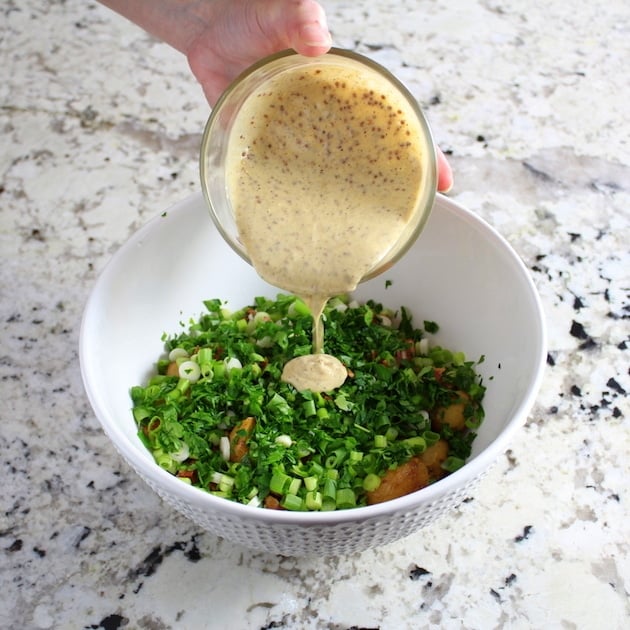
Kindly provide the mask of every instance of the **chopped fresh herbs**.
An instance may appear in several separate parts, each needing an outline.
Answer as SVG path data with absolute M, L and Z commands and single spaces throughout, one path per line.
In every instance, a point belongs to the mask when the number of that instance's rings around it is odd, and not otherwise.
M 397 313 L 372 301 L 359 305 L 342 296 L 331 299 L 325 309 L 326 351 L 340 359 L 349 372 L 345 384 L 328 393 L 300 392 L 280 379 L 283 367 L 292 357 L 311 353 L 312 319 L 307 307 L 296 297 L 280 294 L 274 300 L 258 296 L 250 306 L 230 313 L 218 299 L 204 301 L 207 312 L 188 324 L 186 332 L 163 337 L 168 355 L 157 360 L 155 374 L 146 385 L 131 387 L 133 414 L 142 441 L 152 453 L 158 465 L 177 477 L 216 495 L 250 505 L 289 510 L 326 510 L 351 508 L 394 498 L 418 489 L 461 467 L 469 456 L 476 431 L 483 419 L 482 401 L 485 390 L 472 362 L 461 353 L 430 345 L 426 333 L 437 330 L 437 325 L 426 321 L 424 330 L 413 328 L 411 314 L 403 307 Z

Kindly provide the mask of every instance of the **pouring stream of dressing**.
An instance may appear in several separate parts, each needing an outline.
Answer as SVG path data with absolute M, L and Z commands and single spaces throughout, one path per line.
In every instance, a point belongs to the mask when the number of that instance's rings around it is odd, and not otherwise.
M 352 291 L 366 274 L 373 270 L 398 241 L 412 219 L 421 194 L 425 161 L 422 127 L 408 100 L 382 75 L 373 70 L 333 61 L 300 68 L 289 68 L 270 78 L 243 103 L 232 128 L 226 162 L 228 194 L 233 208 L 239 236 L 258 274 L 271 284 L 303 298 L 313 314 L 313 354 L 294 358 L 286 364 L 282 378 L 300 390 L 329 391 L 343 384 L 348 371 L 339 360 L 323 352 L 322 310 L 330 297 Z

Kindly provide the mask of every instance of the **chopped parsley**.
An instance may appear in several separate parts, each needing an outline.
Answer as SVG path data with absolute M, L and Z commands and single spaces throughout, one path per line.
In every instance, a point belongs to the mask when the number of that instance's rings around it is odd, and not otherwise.
M 256 297 L 251 305 L 230 313 L 218 298 L 205 301 L 206 312 L 177 334 L 163 336 L 167 355 L 157 361 L 155 373 L 144 386 L 132 386 L 130 393 L 140 438 L 161 467 L 184 481 L 219 496 L 251 505 L 294 510 L 324 510 L 349 508 L 369 504 L 385 476 L 414 459 L 426 463 L 428 484 L 459 468 L 469 457 L 476 430 L 483 419 L 482 401 L 485 390 L 472 362 L 461 353 L 428 344 L 427 333 L 437 330 L 437 325 L 426 321 L 423 329 L 414 329 L 411 314 L 403 307 L 397 313 L 371 300 L 359 306 L 344 296 L 331 299 L 325 309 L 326 351 L 341 360 L 349 374 L 342 387 L 327 393 L 300 392 L 280 379 L 283 367 L 292 357 L 311 353 L 312 318 L 306 306 L 294 296 L 279 294 L 275 299 Z M 429 455 L 438 441 L 442 446 L 440 460 L 430 465 Z

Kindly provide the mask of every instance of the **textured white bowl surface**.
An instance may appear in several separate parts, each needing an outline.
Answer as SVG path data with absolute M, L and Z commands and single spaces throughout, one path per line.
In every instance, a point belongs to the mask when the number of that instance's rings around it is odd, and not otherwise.
M 462 469 L 423 490 L 384 504 L 336 512 L 300 513 L 253 508 L 221 499 L 185 484 L 158 467 L 137 436 L 129 394 L 130 386 L 145 383 L 163 349 L 162 334 L 181 331 L 181 324 L 204 312 L 203 299 L 220 298 L 234 309 L 248 304 L 258 295 L 276 296 L 279 290 L 267 284 L 223 241 L 211 220 L 202 194 L 193 195 L 146 224 L 115 254 L 98 279 L 85 308 L 80 337 L 80 361 L 85 388 L 94 412 L 121 455 L 162 498 L 206 529 L 229 540 L 256 549 L 288 555 L 347 553 L 394 541 L 431 522 L 471 494 L 474 484 L 506 449 L 535 401 L 547 357 L 544 321 L 540 300 L 526 268 L 508 243 L 480 218 L 439 194 L 429 220 L 418 241 L 392 269 L 357 288 L 358 300 L 375 299 L 390 307 L 408 306 L 419 325 L 424 320 L 434 320 L 441 326 L 433 341 L 451 349 L 464 351 L 469 359 L 486 358 L 479 368 L 487 388 L 484 422 L 479 430 L 471 458 Z

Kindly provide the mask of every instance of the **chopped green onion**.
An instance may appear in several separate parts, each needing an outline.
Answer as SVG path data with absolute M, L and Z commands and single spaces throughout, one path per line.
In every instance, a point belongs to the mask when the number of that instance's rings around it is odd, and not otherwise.
M 179 364 L 178 372 L 181 379 L 184 379 L 189 382 L 194 382 L 198 380 L 200 376 L 201 372 L 199 365 L 196 361 L 190 360 L 186 360 Z
M 429 342 L 428 338 L 424 337 L 420 341 L 416 342 L 415 346 L 415 350 L 416 354 L 424 356 L 428 355 L 429 351 Z
M 311 399 L 312 400 L 306 400 L 302 405 L 303 410 L 306 417 L 310 417 L 316 415 L 317 411 L 315 406 L 315 402 Z
M 303 301 L 299 299 L 295 299 L 290 305 L 287 313 L 290 318 L 295 318 L 299 317 L 310 316 L 310 310 L 307 306 Z
M 354 450 L 349 453 L 349 459 L 351 463 L 355 463 L 359 462 L 363 459 L 364 455 L 363 452 Z
M 323 491 L 323 496 L 326 497 L 331 498 L 336 500 L 337 490 L 337 483 L 335 479 L 326 478 L 324 482 Z
M 424 451 L 427 447 L 426 442 L 424 438 L 420 436 L 415 436 L 417 437 L 408 438 L 402 441 L 404 445 L 412 450 L 416 453 L 420 453 Z
M 173 362 L 179 359 L 184 358 L 188 358 L 189 354 L 184 348 L 180 347 L 176 347 L 171 350 L 168 355 L 169 361 Z
M 308 491 L 305 496 L 305 505 L 308 510 L 318 510 L 322 509 L 323 499 L 321 492 L 315 491 Z
M 374 438 L 374 447 L 377 448 L 386 448 L 388 443 L 387 437 L 384 435 L 375 435 Z
M 214 361 L 211 365 L 212 374 L 215 379 L 219 380 L 223 378 L 227 372 L 226 365 L 223 361 Z
M 325 462 L 325 467 L 328 469 L 334 469 L 341 465 L 346 458 L 348 454 L 345 449 L 339 448 L 334 451 L 333 453 L 328 456 Z
M 134 407 L 133 412 L 134 420 L 138 423 L 140 423 L 151 415 L 151 410 L 145 407 Z
M 161 359 L 157 360 L 157 370 L 158 374 L 153 376 L 150 381 L 150 383 L 155 384 L 159 383 L 165 377 L 168 367 L 171 362 L 167 359 Z
M 432 431 L 425 431 L 422 436 L 426 443 L 427 448 L 438 442 L 440 439 L 440 434 Z
M 304 478 L 304 484 L 306 489 L 311 492 L 317 489 L 318 485 L 319 485 L 318 478 L 313 476 L 309 476 L 309 477 Z
M 154 436 L 161 430 L 162 422 L 160 418 L 154 415 L 146 426 L 147 432 L 150 437 Z
M 174 460 L 179 463 L 183 462 L 189 458 L 190 450 L 188 446 L 185 442 L 182 442 L 180 447 L 177 451 L 169 453 L 170 457 Z
M 348 400 L 346 396 L 342 394 L 338 394 L 334 400 L 336 406 L 343 411 L 349 411 L 352 407 L 352 403 Z
M 226 436 L 222 436 L 219 443 L 220 451 L 222 458 L 226 461 L 230 460 L 231 451 L 229 438 Z
M 271 318 L 269 314 L 263 311 L 258 311 L 254 316 L 254 317 L 253 321 L 257 324 L 259 324 L 265 322 L 271 321 Z
M 195 381 L 194 374 L 192 379 L 186 376 L 180 378 L 176 386 L 176 390 L 181 394 L 183 394 L 187 392 L 190 386 L 191 382 Z
M 165 395 L 165 399 L 170 402 L 172 402 L 176 401 L 181 397 L 182 393 L 179 389 L 178 390 L 177 388 L 170 391 Z
M 297 495 L 302 484 L 302 480 L 299 478 L 292 478 L 290 482 L 287 491 L 288 495 L 289 494 Z
M 446 459 L 441 465 L 443 469 L 450 473 L 454 472 L 460 468 L 465 464 L 464 460 L 458 457 L 451 456 L 446 458 Z
M 273 474 L 270 481 L 270 489 L 274 494 L 281 495 L 285 494 L 291 482 L 291 477 L 282 472 L 278 471 Z
M 363 480 L 362 486 L 365 491 L 370 492 L 374 491 L 380 486 L 381 482 L 381 478 L 377 475 L 373 473 L 369 473 Z
M 210 364 L 213 360 L 213 351 L 209 348 L 200 348 L 197 354 L 197 361 L 200 365 L 203 364 Z
M 290 436 L 285 434 L 284 434 L 277 436 L 275 439 L 275 443 L 288 448 L 292 445 L 292 440 Z
M 459 366 L 463 365 L 465 362 L 466 358 L 464 353 L 462 352 L 456 352 L 452 353 L 452 361 L 454 365 Z
M 154 457 L 156 462 L 160 467 L 168 472 L 174 473 L 177 469 L 176 463 L 174 459 L 169 455 L 165 453 L 156 451 L 154 453 Z
M 293 494 L 287 494 L 281 502 L 281 504 L 285 509 L 293 511 L 298 511 L 303 509 L 303 500 L 299 497 Z
M 347 509 L 356 506 L 356 496 L 353 490 L 348 488 L 344 488 L 338 490 L 336 494 L 336 502 L 337 508 L 342 509 Z
M 261 501 L 257 495 L 254 495 L 247 503 L 247 505 L 254 507 L 258 507 L 261 505 Z
M 226 370 L 229 372 L 233 370 L 238 370 L 242 369 L 242 363 L 238 358 L 234 357 L 230 357 L 224 360 Z

